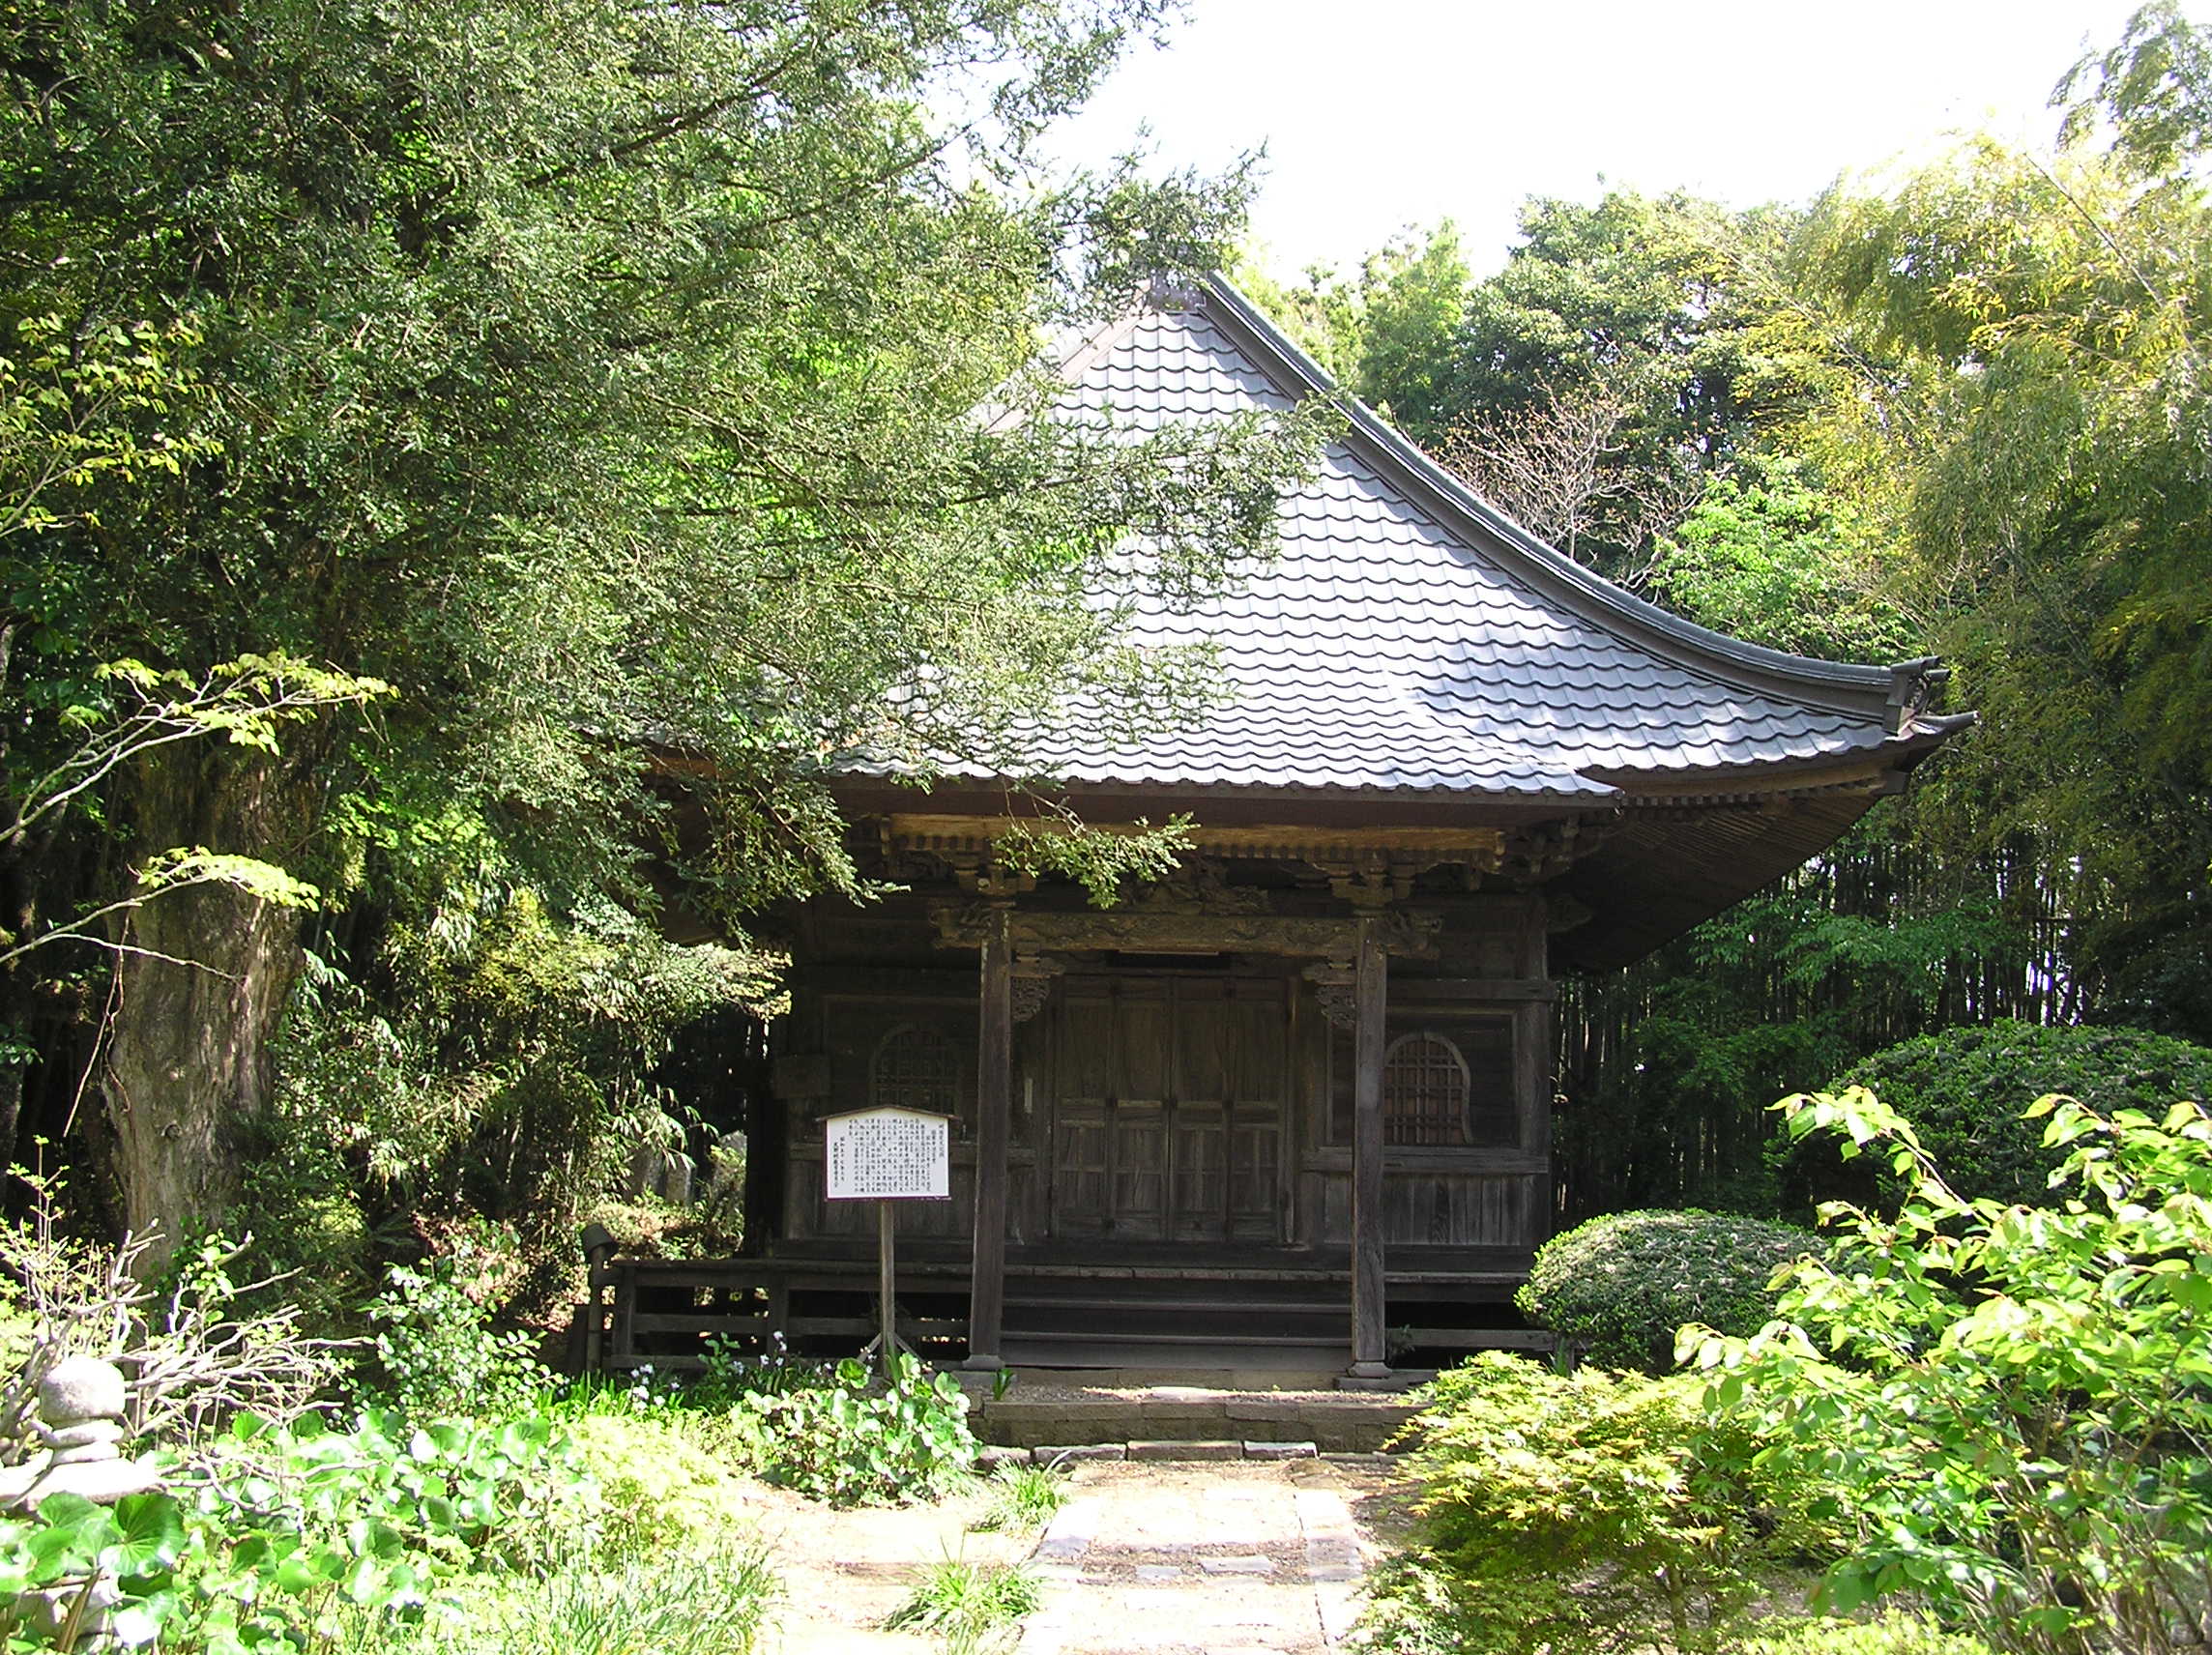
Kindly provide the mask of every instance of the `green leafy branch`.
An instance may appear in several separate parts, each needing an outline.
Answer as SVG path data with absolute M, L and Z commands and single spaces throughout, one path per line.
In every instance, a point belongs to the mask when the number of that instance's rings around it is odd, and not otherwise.
M 2212 1540 L 2212 1360 L 2202 1322 L 2212 1304 L 2212 1118 L 2198 1102 L 2175 1102 L 2160 1117 L 2125 1108 L 2102 1115 L 2066 1096 L 2045 1096 L 2026 1113 L 2049 1119 L 2044 1141 L 2067 1156 L 2051 1179 L 2057 1203 L 2037 1207 L 1961 1198 L 1907 1123 L 1864 1088 L 1790 1099 L 1782 1105 L 1793 1133 L 1828 1129 L 1887 1157 L 1907 1192 L 1895 1220 L 1835 1203 L 1822 1215 L 1841 1234 L 1828 1260 L 1804 1260 L 1781 1273 L 1780 1319 L 1749 1341 L 1686 1326 L 1677 1349 L 1708 1371 L 1707 1406 L 1716 1417 L 1751 1418 L 1776 1466 L 1804 1473 L 1856 1530 L 1856 1544 L 1829 1572 L 1817 1601 L 1838 1612 L 1888 1594 L 1916 1595 L 1974 1623 L 2000 1647 L 2048 1655 L 2200 1647 Z
M 218 664 L 197 678 L 179 671 L 159 671 L 133 659 L 109 662 L 97 669 L 100 682 L 114 686 L 115 700 L 106 706 L 77 704 L 62 710 L 62 725 L 80 734 L 76 746 L 12 798 L 0 836 L 0 857 L 21 855 L 70 810 L 97 800 L 102 785 L 123 768 L 177 743 L 213 738 L 272 756 L 278 751 L 280 731 L 341 707 L 365 705 L 394 693 L 390 683 L 276 654 L 249 654 Z M 174 847 L 151 856 L 134 871 L 130 893 L 29 937 L 0 932 L 0 969 L 40 948 L 64 941 L 83 942 L 120 953 L 148 952 L 105 933 L 106 923 L 156 897 L 194 886 L 223 886 L 258 901 L 293 908 L 309 908 L 321 900 L 319 888 L 260 858 L 198 847 Z
M 0 540 L 15 535 L 48 533 L 99 521 L 91 505 L 63 508 L 59 499 L 107 480 L 131 485 L 150 475 L 180 476 L 186 464 L 214 452 L 214 444 L 192 433 L 134 430 L 132 422 L 172 419 L 203 387 L 182 359 L 201 342 L 198 334 L 185 324 L 103 323 L 72 331 L 58 314 L 25 316 L 15 324 L 15 351 L 0 355 Z
M 1014 821 L 994 842 L 995 859 L 1004 870 L 1027 878 L 1053 871 L 1081 884 L 1093 907 L 1111 907 L 1124 879 L 1153 882 L 1176 870 L 1180 853 L 1191 849 L 1191 817 L 1179 813 L 1156 828 L 1144 818 L 1126 827 L 1101 827 L 1083 822 L 1072 810 L 1044 800 L 1040 817 Z

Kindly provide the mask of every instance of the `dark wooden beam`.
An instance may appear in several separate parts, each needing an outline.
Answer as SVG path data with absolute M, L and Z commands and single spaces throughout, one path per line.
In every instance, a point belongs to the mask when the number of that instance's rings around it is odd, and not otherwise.
M 1361 920 L 1355 969 L 1352 1292 L 1353 1377 L 1374 1378 L 1385 1375 L 1385 1270 L 1383 1218 L 1383 1070 L 1386 1040 L 1387 958 L 1377 921 Z
M 1052 912 L 1017 911 L 1009 915 L 995 907 L 972 905 L 939 907 L 936 915 L 942 941 L 948 946 L 981 946 L 992 934 L 1004 934 L 1015 946 L 1052 952 L 1109 950 L 1155 953 L 1195 952 L 1243 952 L 1317 958 L 1343 958 L 1356 948 L 1358 936 L 1371 932 L 1378 951 L 1412 955 L 1432 954 L 1441 917 L 1432 913 L 1397 911 L 1379 918 L 1289 916 L 1265 914 L 1189 914 L 1119 911 Z
M 1557 1001 L 1558 990 L 1556 982 L 1523 978 L 1447 978 L 1401 977 L 1392 984 L 1391 999 L 1401 1006 L 1417 1002 L 1509 1002 Z
M 1012 949 L 1005 910 L 999 909 L 996 925 L 981 939 L 978 1039 L 976 1156 L 974 1205 L 975 1223 L 967 1367 L 996 1371 L 1001 1365 L 1000 1335 L 1003 1319 L 1006 1224 L 1007 1154 L 1010 1134 L 1012 1031 L 1011 982 Z
M 1194 822 L 1186 828 L 1192 850 L 1210 855 L 1267 860 L 1324 862 L 1353 859 L 1369 853 L 1412 855 L 1438 861 L 1494 867 L 1506 849 L 1506 832 L 1499 827 L 1363 826 L 1351 828 L 1296 823 L 1222 826 Z M 938 853 L 986 851 L 1017 827 L 1028 832 L 1064 832 L 1066 826 L 1054 819 L 912 813 L 892 813 L 884 828 L 893 846 Z M 1088 825 L 1094 831 L 1132 833 L 1149 830 L 1144 825 L 1095 820 Z

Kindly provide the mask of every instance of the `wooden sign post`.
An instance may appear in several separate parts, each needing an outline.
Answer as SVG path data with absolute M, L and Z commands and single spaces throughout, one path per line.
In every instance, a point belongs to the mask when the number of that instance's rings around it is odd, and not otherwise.
M 895 1331 L 895 1207 L 903 1200 L 949 1200 L 949 1117 L 910 1110 L 883 1108 L 840 1113 L 825 1118 L 827 1196 L 830 1201 L 872 1200 L 876 1203 L 879 1236 L 880 1330 L 876 1345 L 887 1379 L 891 1377 L 893 1352 L 900 1348 Z

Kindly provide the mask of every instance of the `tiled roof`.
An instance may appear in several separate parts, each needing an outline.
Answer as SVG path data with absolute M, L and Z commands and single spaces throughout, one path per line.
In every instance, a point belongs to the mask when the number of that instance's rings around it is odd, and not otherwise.
M 1925 739 L 1947 720 L 1892 733 L 1883 714 L 1894 686 L 1891 670 L 1833 666 L 1738 644 L 1662 614 L 1531 540 L 1360 409 L 1310 481 L 1282 503 L 1280 554 L 1227 594 L 1182 613 L 1155 603 L 1139 610 L 1132 640 L 1143 645 L 1212 643 L 1227 695 L 1196 724 L 1121 746 L 1089 733 L 1079 711 L 1041 745 L 1042 769 L 1066 784 L 1418 794 L 1454 793 L 1607 798 L 1636 772 L 1663 775 L 1848 757 Z M 1068 414 L 1134 428 L 1289 405 L 1324 387 L 1319 371 L 1223 284 L 1210 284 L 1179 307 L 1150 310 L 1106 331 L 1069 360 Z

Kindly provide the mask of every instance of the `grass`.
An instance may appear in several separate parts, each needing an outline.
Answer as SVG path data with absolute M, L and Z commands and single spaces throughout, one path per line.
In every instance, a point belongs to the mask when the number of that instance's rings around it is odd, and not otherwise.
M 754 1544 L 691 1551 L 652 1564 L 637 1562 L 607 1571 L 576 1566 L 538 1580 L 477 1578 L 415 1626 L 385 1621 L 361 1627 L 340 1645 L 352 1655 L 751 1655 L 781 1593 L 764 1549 Z
M 975 1532 L 1041 1530 L 1066 1500 L 1065 1476 L 1059 1465 L 1004 1464 L 996 1468 L 984 1486 L 990 1500 L 982 1514 L 969 1525 Z
M 1040 1602 L 1038 1581 L 1018 1565 L 971 1563 L 955 1556 L 923 1567 L 908 1599 L 884 1622 L 887 1630 L 914 1630 L 941 1638 L 948 1655 L 976 1655 L 1010 1645 L 1021 1618 L 1036 1610 Z

